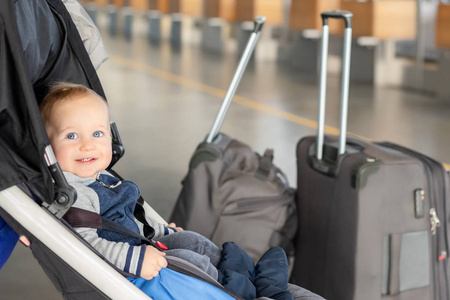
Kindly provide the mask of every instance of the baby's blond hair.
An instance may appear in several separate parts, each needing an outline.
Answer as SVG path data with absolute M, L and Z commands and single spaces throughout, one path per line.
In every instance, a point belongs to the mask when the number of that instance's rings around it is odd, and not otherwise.
M 76 97 L 82 96 L 90 94 L 98 97 L 104 101 L 108 107 L 106 100 L 91 89 L 88 88 L 83 85 L 66 82 L 57 82 L 52 84 L 49 91 L 39 106 L 41 112 L 41 116 L 43 121 L 46 126 L 50 120 L 53 109 L 58 105 L 60 105 L 66 101 L 72 99 Z

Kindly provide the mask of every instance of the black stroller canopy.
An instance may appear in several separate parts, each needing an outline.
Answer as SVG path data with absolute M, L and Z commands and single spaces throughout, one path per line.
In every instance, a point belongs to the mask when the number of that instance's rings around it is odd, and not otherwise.
M 4 0 L 0 2 L 0 84 L 0 190 L 25 182 L 33 192 L 40 195 L 45 202 L 51 203 L 54 198 L 54 191 L 52 178 L 44 159 L 45 148 L 50 144 L 39 114 L 38 104 L 46 93 L 50 84 L 55 81 L 66 81 L 83 84 L 93 89 L 101 96 L 105 96 L 96 73 L 73 22 L 67 22 L 70 17 L 62 2 L 58 0 L 29 0 L 25 1 Z
M 43 205 L 54 215 L 60 219 L 73 202 L 73 192 L 71 200 L 63 205 L 57 204 L 61 194 L 71 192 L 55 158 L 53 164 L 49 164 L 49 147 L 50 143 L 40 116 L 38 104 L 43 98 L 52 82 L 65 81 L 82 84 L 94 90 L 101 96 L 105 96 L 98 77 L 76 28 L 62 1 L 58 0 L 1 0 L 0 5 L 0 132 L 0 191 L 17 185 L 28 194 L 32 194 L 35 201 Z M 0 206 L 0 226 L 6 222 L 16 233 L 25 235 L 30 241 L 33 254 L 56 287 L 62 294 L 73 299 L 109 299 L 105 295 L 72 268 L 58 255 L 5 210 Z M 112 123 L 113 147 L 113 163 L 124 154 L 116 127 Z M 12 250 L 16 241 L 9 235 L 1 246 Z M 66 224 L 63 219 L 57 225 Z M 91 252 L 97 255 L 93 248 L 89 248 Z

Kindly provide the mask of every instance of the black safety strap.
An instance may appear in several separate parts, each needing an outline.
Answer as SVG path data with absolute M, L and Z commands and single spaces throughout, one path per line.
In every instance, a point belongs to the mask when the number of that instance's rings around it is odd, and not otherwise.
M 136 204 L 134 214 L 137 220 L 144 224 L 144 235 L 149 238 L 151 239 L 155 236 L 155 231 L 153 227 L 148 224 L 145 217 L 145 211 L 143 206 L 144 204 L 144 199 L 140 196 Z
M 114 222 L 93 212 L 75 207 L 71 207 L 68 212 L 64 215 L 63 219 L 67 221 L 73 228 L 78 228 L 83 227 L 92 228 L 100 230 L 106 230 L 118 233 L 135 238 L 139 239 L 146 244 L 152 245 L 156 244 L 152 241 L 154 234 L 154 230 L 151 226 L 144 222 L 144 228 L 149 227 L 152 229 L 146 229 L 152 231 L 153 235 L 149 236 L 148 235 L 144 236 L 137 233 L 124 226 Z

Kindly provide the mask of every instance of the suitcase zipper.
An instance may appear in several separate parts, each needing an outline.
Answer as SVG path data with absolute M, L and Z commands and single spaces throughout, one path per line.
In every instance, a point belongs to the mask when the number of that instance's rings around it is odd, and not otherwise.
M 447 227 L 447 217 L 442 218 L 444 224 L 442 226 L 436 209 L 438 198 L 444 200 L 443 205 L 443 214 L 446 215 L 446 197 L 445 178 L 441 177 L 433 176 L 433 164 L 440 164 L 439 162 L 423 154 L 401 146 L 387 142 L 382 143 L 376 143 L 382 146 L 402 152 L 416 158 L 422 162 L 425 168 L 426 175 L 429 188 L 429 194 L 431 198 L 429 199 L 430 207 L 429 216 L 430 214 L 430 228 L 433 249 L 436 256 L 436 260 L 435 276 L 437 279 L 434 283 L 434 298 L 436 299 L 437 295 L 441 293 L 442 289 L 438 287 L 442 282 L 441 273 L 438 269 L 442 261 L 442 268 L 445 282 L 448 282 L 447 266 L 448 252 Z M 447 295 L 441 295 L 441 298 L 449 299 L 448 283 L 444 293 Z M 438 188 L 437 180 L 441 183 L 442 189 Z M 439 234 L 438 228 L 442 229 L 443 233 Z M 438 238 L 443 235 L 443 238 Z
M 431 208 L 430 211 L 430 215 L 431 231 L 432 235 L 436 235 L 437 228 L 441 226 L 441 224 L 436 212 L 435 208 Z
M 445 187 L 443 184 L 443 190 L 442 195 L 437 195 L 437 189 L 433 188 L 434 187 L 433 182 L 435 182 L 434 177 L 432 171 L 432 167 L 430 161 L 434 163 L 439 164 L 439 163 L 431 158 L 424 155 L 413 150 L 397 145 L 387 142 L 382 143 L 376 143 L 378 144 L 410 155 L 418 159 L 422 162 L 425 167 L 429 189 L 430 201 L 430 222 L 432 230 L 431 231 L 434 236 L 437 232 L 437 227 L 440 227 L 440 221 L 436 209 L 438 196 L 441 196 L 442 199 L 445 199 Z M 446 243 L 446 251 L 448 248 L 448 243 Z M 443 229 L 446 232 L 446 224 Z M 446 220 L 444 217 L 444 223 L 446 223 Z

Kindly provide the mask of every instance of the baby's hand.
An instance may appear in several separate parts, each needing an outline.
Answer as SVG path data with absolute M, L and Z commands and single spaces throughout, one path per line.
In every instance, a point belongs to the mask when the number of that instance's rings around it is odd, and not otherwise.
M 184 229 L 180 227 L 176 227 L 176 224 L 172 222 L 173 223 L 168 224 L 168 227 L 171 227 L 176 229 L 178 233 L 179 232 L 184 231 Z
M 166 254 L 160 251 L 152 246 L 146 246 L 146 250 L 142 267 L 141 273 L 141 277 L 145 279 L 150 280 L 157 276 L 158 276 L 160 269 L 167 267 L 167 262 L 164 257 Z

